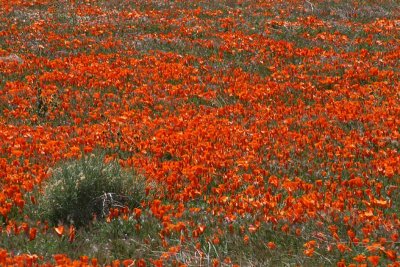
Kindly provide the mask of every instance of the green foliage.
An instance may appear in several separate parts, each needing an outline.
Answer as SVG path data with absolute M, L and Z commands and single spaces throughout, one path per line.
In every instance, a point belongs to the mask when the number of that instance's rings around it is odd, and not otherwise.
M 53 263 L 53 255 L 58 254 L 64 254 L 71 258 L 76 259 L 84 255 L 90 258 L 96 258 L 100 266 L 104 266 L 112 263 L 112 261 L 118 259 L 151 257 L 156 258 L 160 257 L 162 245 L 158 238 L 158 234 L 162 227 L 159 221 L 144 211 L 140 219 L 136 219 L 133 215 L 123 220 L 121 217 L 112 219 L 110 222 L 95 220 L 88 226 L 77 229 L 75 241 L 70 242 L 67 233 L 59 237 L 52 228 L 44 232 L 40 230 L 35 239 L 29 240 L 29 236 L 22 231 L 19 235 L 9 234 L 4 231 L 0 233 L 0 247 L 7 249 L 7 251 L 16 255 L 21 254 L 34 254 L 44 256 L 39 260 L 39 264 L 49 262 Z M 140 225 L 140 230 L 137 230 L 137 225 Z
M 105 163 L 103 155 L 99 154 L 93 154 L 85 156 L 78 160 L 65 162 L 54 169 L 42 195 L 39 198 L 38 205 L 41 218 L 46 219 L 53 225 L 60 223 L 73 223 L 76 227 L 87 225 L 92 219 L 94 215 L 98 218 L 103 218 L 107 216 L 110 208 L 139 207 L 145 196 L 145 179 L 132 170 L 124 170 L 115 160 Z

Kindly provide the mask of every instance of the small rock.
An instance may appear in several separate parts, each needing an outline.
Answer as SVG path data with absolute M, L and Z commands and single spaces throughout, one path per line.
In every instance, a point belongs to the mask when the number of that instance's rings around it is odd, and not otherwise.
M 22 58 L 21 58 L 17 55 L 15 54 L 11 54 L 11 55 L 3 57 L 0 57 L 0 62 L 17 62 L 21 64 L 24 62 Z

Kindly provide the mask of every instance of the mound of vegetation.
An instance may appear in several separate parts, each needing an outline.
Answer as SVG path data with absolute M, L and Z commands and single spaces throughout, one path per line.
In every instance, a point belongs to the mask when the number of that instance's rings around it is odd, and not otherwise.
M 53 225 L 60 223 L 73 224 L 78 227 L 88 224 L 94 217 L 99 218 L 103 218 L 107 217 L 111 208 L 130 208 L 139 207 L 145 195 L 145 183 L 144 178 L 132 170 L 125 170 L 119 165 L 117 161 L 113 160 L 106 163 L 102 154 L 92 154 L 91 155 L 82 157 L 78 160 L 71 160 L 63 163 L 53 170 L 51 176 L 38 201 L 41 218 L 46 219 Z

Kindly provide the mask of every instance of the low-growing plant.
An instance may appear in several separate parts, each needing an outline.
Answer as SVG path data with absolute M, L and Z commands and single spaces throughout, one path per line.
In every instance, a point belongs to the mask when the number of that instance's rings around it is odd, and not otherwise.
M 38 201 L 39 208 L 38 211 L 41 218 L 47 220 L 53 225 L 60 223 L 73 224 L 78 227 L 86 225 L 92 220 L 94 216 L 99 219 L 107 217 L 111 208 L 130 208 L 139 207 L 145 196 L 145 179 L 133 170 L 123 169 L 117 161 L 113 160 L 106 163 L 102 152 L 89 155 L 85 155 L 77 160 L 70 160 L 61 164 L 54 169 Z

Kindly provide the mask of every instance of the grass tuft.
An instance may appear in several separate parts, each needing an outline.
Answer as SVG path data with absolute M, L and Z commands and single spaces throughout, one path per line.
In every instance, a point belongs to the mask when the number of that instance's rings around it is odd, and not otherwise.
M 38 198 L 39 212 L 42 218 L 48 220 L 51 224 L 55 225 L 60 223 L 73 224 L 78 227 L 86 225 L 91 221 L 94 216 L 98 218 L 104 218 L 108 216 L 111 208 L 130 208 L 139 207 L 145 195 L 145 183 L 144 178 L 132 171 L 124 170 L 116 161 L 104 162 L 104 156 L 100 153 L 83 156 L 78 160 L 64 162 L 54 169 L 42 195 Z

